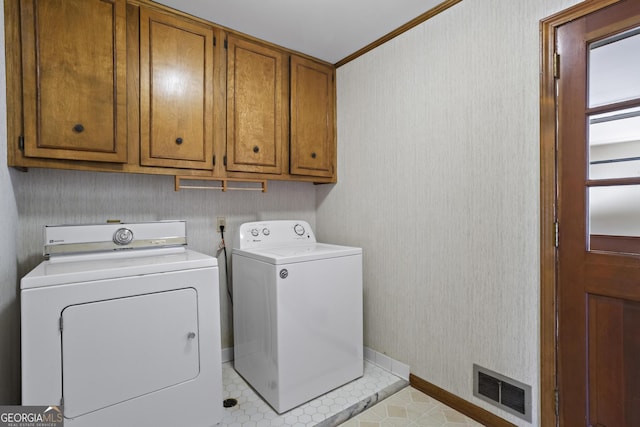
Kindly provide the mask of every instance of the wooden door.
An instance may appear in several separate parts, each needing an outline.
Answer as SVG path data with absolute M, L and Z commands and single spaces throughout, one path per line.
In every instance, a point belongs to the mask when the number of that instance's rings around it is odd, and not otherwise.
M 557 203 L 559 228 L 558 251 L 558 377 L 560 426 L 632 427 L 640 424 L 640 243 L 640 127 L 640 1 L 625 0 L 561 26 L 557 32 L 557 47 L 560 64 L 557 90 L 558 108 L 558 194 Z
M 229 35 L 228 40 L 227 77 L 227 170 L 278 174 L 282 173 L 283 151 L 286 147 L 288 117 L 286 107 L 288 97 L 284 64 L 285 56 L 282 52 L 269 47 Z
M 140 11 L 140 57 L 141 161 L 142 165 L 194 169 L 213 169 L 213 72 L 214 68 L 213 57 L 214 42 L 213 28 L 196 22 L 142 7 Z
M 126 162 L 126 4 L 124 0 L 32 0 L 20 2 L 22 43 L 24 119 L 24 154 L 29 157 L 114 162 Z
M 334 177 L 335 168 L 335 83 L 333 67 L 295 56 L 291 56 L 291 125 L 290 148 L 290 174 L 295 175 L 302 175 L 324 177 Z

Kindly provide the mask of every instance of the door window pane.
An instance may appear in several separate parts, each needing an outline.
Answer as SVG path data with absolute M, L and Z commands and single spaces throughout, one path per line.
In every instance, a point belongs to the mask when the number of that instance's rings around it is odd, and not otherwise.
M 589 180 L 634 177 L 640 176 L 640 107 L 590 116 L 588 120 L 589 146 Z
M 589 187 L 589 246 L 590 250 L 624 253 L 631 253 L 640 254 L 640 185 L 622 185 L 621 186 Z
M 591 44 L 589 54 L 589 107 L 593 107 L 633 99 L 640 97 L 640 27 Z

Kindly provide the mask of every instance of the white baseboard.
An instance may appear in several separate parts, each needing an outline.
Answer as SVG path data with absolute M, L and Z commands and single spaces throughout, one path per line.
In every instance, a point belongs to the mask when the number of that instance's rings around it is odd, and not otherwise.
M 390 372 L 399 377 L 408 381 L 410 372 L 410 366 L 395 360 L 387 356 L 368 347 L 364 347 L 364 359 Z
M 227 348 L 223 348 L 222 351 L 222 358 L 221 356 L 222 363 L 231 362 L 234 358 L 234 349 L 233 347 L 229 347 Z
M 399 377 L 408 381 L 409 379 L 410 369 L 409 365 L 404 364 L 389 357 L 368 347 L 364 347 L 364 359 L 390 372 Z M 234 351 L 233 347 L 230 347 L 222 349 L 222 363 L 231 362 L 234 358 Z

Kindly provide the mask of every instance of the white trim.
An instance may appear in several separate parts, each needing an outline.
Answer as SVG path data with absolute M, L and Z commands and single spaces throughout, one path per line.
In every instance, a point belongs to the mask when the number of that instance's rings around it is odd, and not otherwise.
M 364 359 L 378 366 L 383 369 L 388 371 L 401 378 L 408 381 L 410 372 L 410 366 L 395 360 L 366 346 L 364 348 Z M 222 349 L 222 363 L 224 363 L 232 361 L 234 357 L 234 347 L 230 347 Z
M 399 377 L 408 381 L 410 372 L 410 366 L 395 360 L 382 353 L 376 351 L 366 346 L 364 348 L 364 359 L 390 372 Z
M 233 347 L 229 347 L 227 348 L 223 348 L 222 351 L 222 355 L 221 359 L 222 363 L 224 363 L 229 362 L 234 360 L 234 349 Z

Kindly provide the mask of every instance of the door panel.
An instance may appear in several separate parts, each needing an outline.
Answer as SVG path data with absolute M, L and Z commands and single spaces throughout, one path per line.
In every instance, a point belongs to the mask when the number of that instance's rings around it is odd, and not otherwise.
M 140 9 L 140 48 L 141 156 L 142 165 L 213 170 L 213 31 L 211 27 L 145 8 Z
M 558 110 L 558 186 L 557 215 L 560 229 L 558 251 L 558 387 L 560 395 L 560 426 L 630 427 L 639 425 L 637 374 L 640 369 L 640 315 L 640 255 L 640 225 L 636 213 L 640 211 L 635 195 L 640 187 L 640 173 L 634 172 L 638 165 L 640 138 L 634 124 L 640 110 L 640 61 L 640 53 L 635 31 L 640 28 L 640 2 L 625 0 L 559 27 L 557 33 L 557 47 L 560 58 L 560 76 L 557 86 Z
M 589 375 L 591 411 L 591 419 L 596 419 L 608 426 L 638 426 L 640 401 L 640 388 L 637 380 L 640 373 L 640 318 L 640 303 L 590 294 L 588 303 L 589 317 Z
M 291 129 L 290 170 L 291 174 L 327 177 L 332 177 L 334 173 L 335 158 L 334 99 L 334 72 L 332 68 L 297 56 L 291 56 Z
M 74 418 L 124 401 L 187 381 L 198 376 L 200 368 L 199 356 L 197 306 L 197 294 L 193 288 L 177 290 L 82 304 L 66 307 L 62 313 L 62 358 L 64 414 L 68 418 Z
M 282 168 L 283 149 L 288 135 L 286 123 L 289 117 L 286 115 L 287 91 L 284 69 L 284 54 L 275 49 L 228 35 L 227 86 L 227 169 L 231 171 L 255 172 L 281 174 Z
M 21 2 L 24 118 L 24 154 L 29 157 L 37 157 L 122 163 L 127 161 L 126 133 L 126 4 L 123 0 L 35 0 Z

